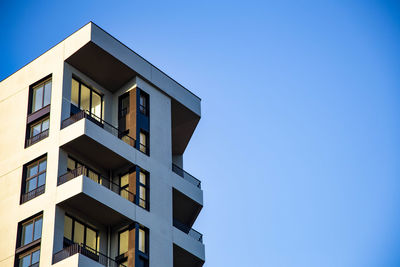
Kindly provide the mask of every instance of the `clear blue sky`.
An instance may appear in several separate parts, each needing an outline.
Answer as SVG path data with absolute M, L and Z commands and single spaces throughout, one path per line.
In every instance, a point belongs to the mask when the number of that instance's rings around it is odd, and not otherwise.
M 207 267 L 233 266 L 302 267 L 383 267 L 400 266 L 400 119 L 400 6 L 393 1 L 188 1 L 177 2 L 129 1 L 28 1 L 24 4 L 3 0 L 0 4 L 1 41 L 0 46 L 0 79 L 5 78 L 89 21 L 93 21 L 174 78 L 202 98 L 202 118 L 184 157 L 184 168 L 202 180 L 205 206 L 195 226 L 205 236 Z

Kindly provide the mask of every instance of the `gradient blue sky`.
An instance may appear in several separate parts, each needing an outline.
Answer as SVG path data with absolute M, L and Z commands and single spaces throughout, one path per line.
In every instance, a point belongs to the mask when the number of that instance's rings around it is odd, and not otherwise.
M 394 1 L 177 1 L 26 1 L 4 1 L 0 3 L 1 40 L 0 45 L 0 80 L 6 77 L 91 20 L 150 61 L 202 98 L 202 118 L 184 157 L 184 168 L 202 180 L 205 207 L 194 226 L 205 235 L 207 267 L 231 266 L 312 267 L 383 267 L 400 266 L 400 169 L 399 165 L 400 107 L 400 6 Z

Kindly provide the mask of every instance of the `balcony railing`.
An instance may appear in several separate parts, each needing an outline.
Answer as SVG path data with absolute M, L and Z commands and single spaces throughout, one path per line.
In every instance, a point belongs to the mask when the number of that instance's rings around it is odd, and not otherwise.
M 186 180 L 193 184 L 199 188 L 201 188 L 201 181 L 196 178 L 178 166 L 174 164 L 172 164 L 172 171 L 174 172 Z
M 45 191 L 45 185 L 42 185 L 29 192 L 25 193 L 21 195 L 21 204 L 26 202 L 44 193 Z
M 185 224 L 175 219 L 173 219 L 173 226 L 185 233 L 187 234 L 196 240 L 202 243 L 203 241 L 203 235 L 197 231 L 191 228 Z
M 60 185 L 73 179 L 81 175 L 83 175 L 112 191 L 117 194 L 134 203 L 136 203 L 136 199 L 135 194 L 131 192 L 124 188 L 122 188 L 117 184 L 113 182 L 109 179 L 100 175 L 96 177 L 90 177 L 88 174 L 88 168 L 84 166 L 82 166 L 77 168 L 66 173 L 58 178 L 57 186 L 58 185 Z
M 110 124 L 106 122 L 102 119 L 91 113 L 87 111 L 81 111 L 79 112 L 62 121 L 61 128 L 62 129 L 84 118 L 88 119 L 89 120 L 97 125 L 120 139 L 131 146 L 136 148 L 136 140 L 130 136 L 122 132 L 117 128 Z
M 53 264 L 54 264 L 63 260 L 73 255 L 78 253 L 83 255 L 107 267 L 126 267 L 126 266 L 122 264 L 118 264 L 116 261 L 109 257 L 83 244 L 73 244 L 69 246 L 58 252 L 53 255 Z
M 49 129 L 46 130 L 26 140 L 25 147 L 28 147 L 40 141 L 49 136 Z

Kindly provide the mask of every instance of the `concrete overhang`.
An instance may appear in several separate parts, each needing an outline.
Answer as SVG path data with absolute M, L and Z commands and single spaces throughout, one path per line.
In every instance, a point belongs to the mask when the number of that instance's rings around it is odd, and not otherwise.
M 191 228 L 192 227 L 200 212 L 203 206 L 198 202 L 191 198 L 174 188 L 173 189 L 173 219 L 175 219 L 182 223 Z
M 68 152 L 72 152 L 79 155 L 83 158 L 90 160 L 94 165 L 99 166 L 107 170 L 117 170 L 131 165 L 136 162 L 137 153 L 142 153 L 137 150 L 110 133 L 106 131 L 88 119 L 84 118 L 68 126 L 60 131 L 60 147 Z
M 201 117 L 201 99 L 146 60 L 99 27 L 95 23 L 90 22 L 65 40 L 65 61 L 92 79 L 111 92 L 115 92 L 134 77 L 137 76 L 171 97 L 172 101 L 171 105 L 172 119 L 172 149 L 173 154 L 183 154 L 192 135 Z
M 174 262 L 174 267 L 201 267 L 205 260 L 205 251 L 204 244 L 201 243 L 184 233 L 178 229 L 174 228 L 173 230 L 174 256 L 173 254 Z
M 67 209 L 72 208 L 86 215 L 92 219 L 104 225 L 113 226 L 128 223 L 135 221 L 136 215 L 136 205 L 132 203 L 105 187 L 93 181 L 85 176 L 81 175 L 69 181 L 57 186 L 56 204 Z M 86 203 L 83 206 L 82 203 Z
M 78 253 L 75 254 L 60 261 L 52 265 L 52 266 L 57 267 L 103 267 L 105 266 L 93 260 L 88 257 Z

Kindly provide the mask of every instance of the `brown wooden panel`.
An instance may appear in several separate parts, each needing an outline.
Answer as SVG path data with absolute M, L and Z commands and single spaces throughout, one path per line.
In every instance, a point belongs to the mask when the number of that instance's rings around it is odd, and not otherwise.
M 135 228 L 134 228 L 130 230 L 129 229 L 128 253 L 127 251 L 128 257 L 128 267 L 134 267 L 135 265 Z
M 126 129 L 129 130 L 129 136 L 130 136 L 136 140 L 137 140 L 136 131 L 136 126 L 137 110 L 136 106 L 137 92 L 136 88 L 135 88 L 129 91 L 129 111 L 126 117 Z
M 128 191 L 129 191 L 134 194 L 136 194 L 136 171 L 135 171 L 131 173 L 129 173 L 129 182 Z M 134 201 L 133 197 L 134 196 L 130 194 L 129 196 L 129 200 L 133 202 Z

